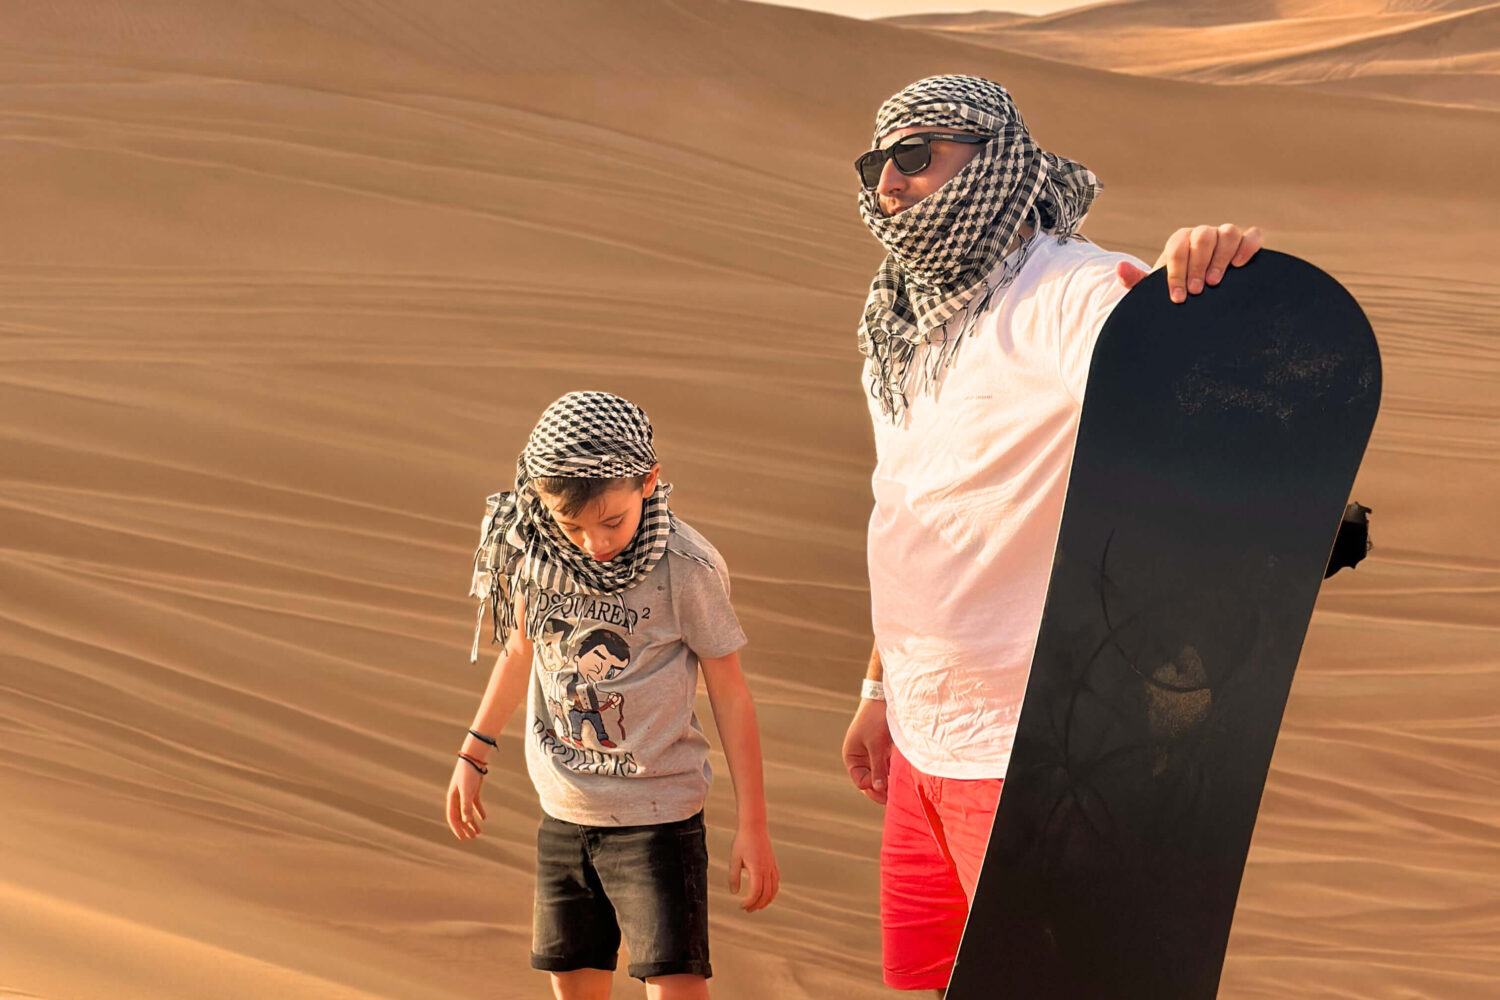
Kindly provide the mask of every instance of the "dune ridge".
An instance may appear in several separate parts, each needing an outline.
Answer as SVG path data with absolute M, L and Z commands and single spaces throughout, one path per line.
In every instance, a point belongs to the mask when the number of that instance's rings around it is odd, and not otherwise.
M 988 18 L 982 14 L 921 16 L 887 19 L 891 23 L 1013 51 L 1132 74 L 1224 84 L 1287 85 L 1421 103 L 1489 110 L 1500 110 L 1500 6 L 1479 0 L 1393 2 L 1266 0 L 1250 3 L 1199 2 L 1185 5 L 1164 0 L 1124 0 L 1028 18 Z

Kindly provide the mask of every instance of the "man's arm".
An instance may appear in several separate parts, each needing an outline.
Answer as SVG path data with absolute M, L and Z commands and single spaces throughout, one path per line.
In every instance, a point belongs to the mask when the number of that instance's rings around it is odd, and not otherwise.
M 1205 225 L 1177 230 L 1168 240 L 1152 269 L 1166 266 L 1169 294 L 1173 302 L 1183 303 L 1189 294 L 1199 294 L 1207 286 L 1218 285 L 1228 268 L 1244 266 L 1262 246 L 1263 234 L 1258 227 L 1252 226 L 1244 230 L 1232 224 L 1224 224 L 1216 227 Z M 1117 275 L 1126 288 L 1132 288 L 1149 273 L 1127 262 L 1121 262 L 1117 267 Z
M 885 804 L 887 795 L 889 767 L 892 745 L 885 713 L 885 700 L 862 697 L 845 737 L 842 754 L 846 769 L 853 784 L 867 797 L 879 804 Z M 879 683 L 884 676 L 877 646 L 873 646 L 865 679 Z

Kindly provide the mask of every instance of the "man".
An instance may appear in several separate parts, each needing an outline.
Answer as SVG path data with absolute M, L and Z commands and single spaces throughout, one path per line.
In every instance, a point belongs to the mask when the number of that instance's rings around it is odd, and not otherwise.
M 860 704 L 842 750 L 852 782 L 886 808 L 881 852 L 884 979 L 898 989 L 943 989 L 948 982 L 1004 778 L 1034 647 L 1058 530 L 1088 365 L 1099 330 L 1117 301 L 1148 272 L 1139 260 L 1097 248 L 1075 234 L 1101 185 L 1084 166 L 1039 150 L 1004 88 L 978 77 L 946 76 L 920 80 L 885 102 L 877 116 L 874 148 L 859 159 L 862 218 L 889 252 L 873 282 L 858 335 L 877 451 L 868 545 L 874 646 Z M 1259 230 L 1204 226 L 1175 233 L 1161 254 L 1173 302 L 1183 302 L 1251 258 L 1261 245 Z

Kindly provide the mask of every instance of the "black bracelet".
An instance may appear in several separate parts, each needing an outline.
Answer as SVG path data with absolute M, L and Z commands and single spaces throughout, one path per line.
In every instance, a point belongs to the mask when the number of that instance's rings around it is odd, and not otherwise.
M 498 744 L 497 740 L 480 733 L 470 728 L 467 733 L 477 739 L 493 748 L 498 748 Z
M 474 759 L 467 755 L 460 752 L 458 756 L 482 775 L 487 775 L 488 768 L 480 764 Z

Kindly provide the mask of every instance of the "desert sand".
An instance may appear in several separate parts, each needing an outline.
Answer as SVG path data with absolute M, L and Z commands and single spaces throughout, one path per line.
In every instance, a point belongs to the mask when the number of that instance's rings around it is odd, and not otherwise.
M 1230 220 L 1264 226 L 1272 246 L 1310 258 L 1344 282 L 1367 309 L 1385 351 L 1385 404 L 1354 495 L 1375 510 L 1372 558 L 1325 584 L 1290 701 L 1246 871 L 1221 996 L 1478 1000 L 1500 981 L 1500 354 L 1495 238 L 1500 118 L 1487 105 L 1437 106 L 1286 86 L 1124 75 L 1040 49 L 1019 56 L 982 39 L 724 0 L 466 3 L 462 0 L 55 0 L 0 5 L 0 220 L 0 539 L 0 997 L 30 1000 L 461 1000 L 544 996 L 545 978 L 527 968 L 535 802 L 512 728 L 487 780 L 485 836 L 461 846 L 440 815 L 453 754 L 488 672 L 466 662 L 474 607 L 465 594 L 484 496 L 506 485 L 535 414 L 565 390 L 596 387 L 632 396 L 653 414 L 676 509 L 715 540 L 731 566 L 766 743 L 768 792 L 785 889 L 770 911 L 746 917 L 721 883 L 734 809 L 724 762 L 709 808 L 717 998 L 880 997 L 875 862 L 880 811 L 848 788 L 837 754 L 869 645 L 863 547 L 872 454 L 852 328 L 880 250 L 855 215 L 852 161 L 884 96 L 935 72 L 980 72 L 1009 86 L 1043 147 L 1088 163 L 1108 185 L 1084 231 L 1097 242 L 1151 258 L 1176 226 Z M 1255 63 L 1209 19 L 1173 49 L 1196 74 Z M 1406 69 L 1451 79 L 1451 54 L 1408 48 Z M 1290 8 L 1263 32 L 1293 46 L 1306 13 Z M 1376 18 L 1378 3 L 1319 4 L 1323 18 Z M 1461 5 L 1403 5 L 1410 23 L 1459 14 Z M 1158 24 L 1121 6 L 1131 37 L 1153 37 Z M 1099 40 L 1087 23 L 1074 32 L 1079 53 Z M 1494 34 L 1475 63 L 1494 70 Z

